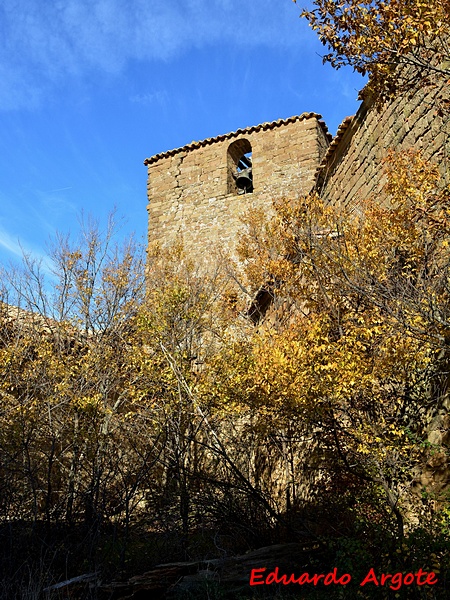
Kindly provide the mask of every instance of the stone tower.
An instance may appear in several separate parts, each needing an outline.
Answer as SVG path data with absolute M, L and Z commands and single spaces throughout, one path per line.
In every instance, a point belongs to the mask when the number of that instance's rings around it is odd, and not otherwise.
M 314 183 L 315 175 L 329 144 L 329 135 L 320 115 L 313 113 L 306 114 L 242 129 L 155 155 L 144 162 L 148 168 L 148 203 L 149 222 L 148 233 L 149 243 L 157 241 L 163 245 L 169 244 L 180 236 L 195 259 L 201 260 L 208 256 L 208 249 L 223 243 L 231 252 L 235 244 L 243 213 L 257 207 L 266 207 L 269 211 L 273 200 L 284 196 L 295 197 L 310 191 Z

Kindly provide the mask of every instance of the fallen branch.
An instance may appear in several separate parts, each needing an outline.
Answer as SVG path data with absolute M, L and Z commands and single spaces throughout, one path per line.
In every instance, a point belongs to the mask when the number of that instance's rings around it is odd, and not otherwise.
M 45 592 L 49 591 L 63 588 L 68 586 L 74 583 L 85 582 L 94 580 L 97 576 L 97 573 L 89 573 L 91 574 L 86 574 L 75 577 L 70 579 L 53 585 L 45 588 L 43 591 Z

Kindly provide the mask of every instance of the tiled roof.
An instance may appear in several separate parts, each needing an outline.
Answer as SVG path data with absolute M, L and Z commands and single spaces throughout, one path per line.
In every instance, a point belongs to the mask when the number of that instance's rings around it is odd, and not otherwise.
M 26 310 L 15 305 L 11 305 L 0 301 L 0 318 L 3 322 L 8 323 L 22 324 L 26 323 L 28 325 L 39 323 L 40 325 L 47 326 L 49 320 L 38 313 L 31 312 L 30 310 Z M 51 318 L 50 321 L 54 321 Z
M 320 165 L 317 170 L 316 176 L 318 184 L 329 165 L 332 158 L 335 152 L 341 143 L 344 136 L 347 131 L 353 122 L 355 116 L 348 116 L 342 121 L 337 130 L 336 134 L 329 145 Z
M 336 133 L 331 142 L 323 159 L 322 164 L 325 165 L 328 161 L 339 145 L 345 133 L 353 121 L 354 116 L 347 116 L 342 122 L 339 126 Z
M 240 135 L 253 133 L 255 132 L 273 129 L 299 121 L 314 118 L 318 120 L 326 136 L 331 140 L 331 136 L 328 132 L 328 129 L 320 114 L 310 112 L 284 119 L 280 119 L 272 122 L 267 122 L 258 125 L 236 130 L 236 131 L 199 141 L 194 141 L 182 147 L 161 153 L 155 155 L 149 158 L 145 159 L 144 164 L 149 165 L 161 159 L 170 157 L 182 152 L 189 151 L 215 143 L 236 137 Z
M 0 323 L 4 326 L 11 325 L 15 327 L 22 327 L 26 330 L 34 330 L 43 333 L 53 333 L 57 331 L 61 334 L 63 331 L 70 336 L 79 335 L 81 332 L 73 325 L 68 322 L 60 321 L 42 314 L 0 301 Z

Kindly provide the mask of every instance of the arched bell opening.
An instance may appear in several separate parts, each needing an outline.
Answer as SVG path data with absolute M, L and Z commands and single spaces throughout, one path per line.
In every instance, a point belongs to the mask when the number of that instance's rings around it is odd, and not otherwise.
M 234 142 L 229 146 L 227 155 L 228 187 L 228 193 L 241 194 L 252 193 L 254 188 L 253 182 L 252 159 L 252 148 L 250 142 L 246 139 L 242 139 Z

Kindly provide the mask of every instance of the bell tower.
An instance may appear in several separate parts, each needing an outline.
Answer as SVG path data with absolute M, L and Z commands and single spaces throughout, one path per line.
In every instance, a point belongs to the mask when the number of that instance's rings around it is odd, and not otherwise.
M 148 237 L 149 243 L 157 241 L 163 245 L 169 244 L 181 235 L 185 245 L 194 256 L 201 260 L 208 256 L 208 249 L 223 243 L 232 251 L 235 245 L 243 213 L 256 207 L 271 210 L 272 200 L 286 196 L 294 198 L 309 192 L 314 183 L 315 175 L 327 148 L 331 137 L 320 115 L 313 113 L 303 113 L 302 115 L 259 125 L 211 138 L 152 156 L 144 161 L 148 169 L 148 212 L 149 218 Z

